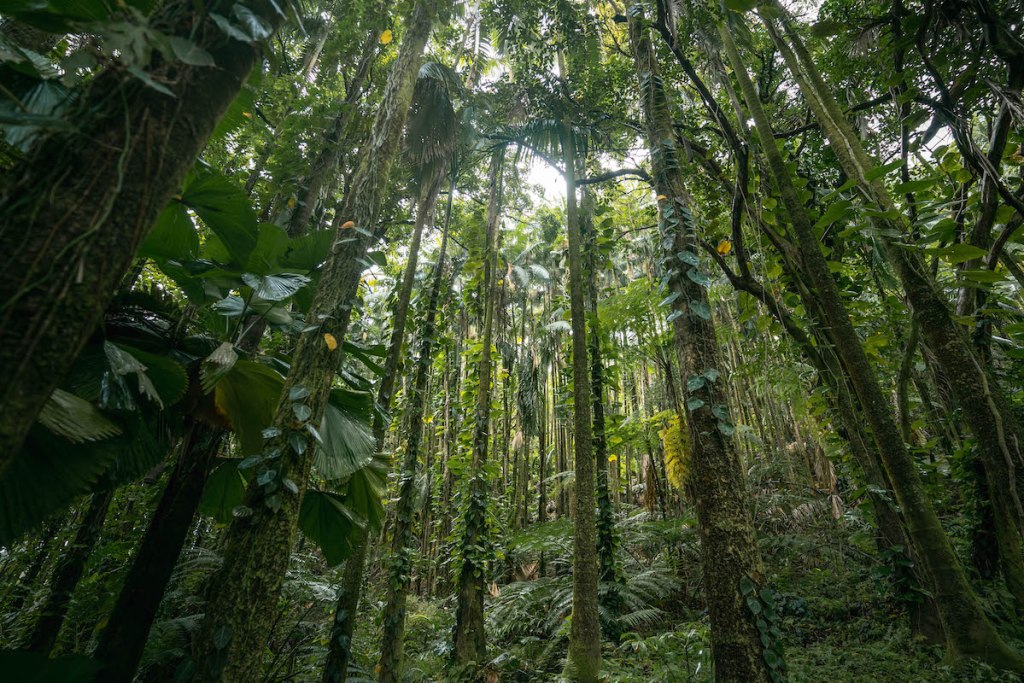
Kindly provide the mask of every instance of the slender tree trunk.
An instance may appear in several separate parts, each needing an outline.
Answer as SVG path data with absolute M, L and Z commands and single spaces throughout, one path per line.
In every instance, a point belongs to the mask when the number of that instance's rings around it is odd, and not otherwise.
M 630 17 L 630 35 L 636 67 L 641 85 L 655 187 L 659 194 L 659 208 L 665 264 L 673 303 L 675 335 L 687 381 L 686 415 L 691 445 L 691 477 L 700 529 L 702 564 L 710 618 L 716 682 L 771 682 L 771 673 L 784 674 L 781 664 L 781 643 L 766 629 L 759 631 L 748 603 L 760 601 L 759 584 L 763 570 L 749 510 L 746 506 L 748 497 L 743 470 L 730 436 L 732 428 L 726 408 L 727 396 L 707 292 L 700 282 L 697 238 L 687 190 L 683 182 L 681 161 L 675 148 L 671 110 L 647 32 L 636 17 Z
M 487 476 L 484 468 L 488 457 L 492 368 L 491 352 L 497 291 L 497 260 L 500 235 L 504 155 L 504 148 L 492 154 L 489 173 L 490 187 L 483 259 L 481 329 L 481 354 L 477 370 L 479 382 L 474 410 L 474 430 L 470 468 L 465 488 L 466 498 L 462 536 L 459 542 L 462 559 L 457 584 L 456 621 L 453 636 L 453 658 L 456 666 L 471 668 L 484 665 L 486 654 L 484 611 L 484 575 L 488 555 L 482 549 L 487 541 Z
M 357 105 L 369 76 L 370 69 L 377 55 L 378 43 L 378 32 L 375 28 L 369 34 L 363 46 L 361 59 L 348 86 L 348 90 L 331 127 L 328 131 L 322 147 L 315 157 L 302 181 L 299 183 L 296 207 L 288 223 L 287 230 L 290 235 L 303 234 L 307 229 L 323 188 L 330 185 L 342 155 L 348 146 L 348 130 L 357 112 Z
M 48 595 L 39 612 L 36 623 L 29 636 L 27 648 L 48 656 L 53 649 L 69 609 L 73 593 L 82 576 L 87 562 L 99 539 L 115 490 L 111 488 L 92 496 L 83 516 L 81 524 L 70 546 L 63 551 L 53 571 Z
M 414 384 L 409 397 L 409 410 L 408 437 L 401 472 L 399 497 L 397 505 L 389 570 L 388 591 L 382 616 L 383 628 L 378 679 L 381 683 L 396 683 L 401 680 L 407 595 L 409 591 L 415 538 L 413 524 L 416 479 L 421 441 L 423 436 L 427 394 L 427 385 L 431 369 L 436 320 L 445 274 L 445 259 L 448 235 L 448 222 L 446 221 L 422 331 Z
M 252 513 L 234 519 L 225 536 L 224 564 L 210 582 L 206 615 L 196 641 L 196 679 L 202 681 L 249 681 L 258 679 L 264 649 L 273 624 L 274 609 L 287 568 L 302 494 L 307 485 L 315 446 L 306 426 L 319 424 L 325 408 L 363 269 L 361 262 L 372 239 L 361 232 L 352 241 L 338 240 L 328 258 L 307 318 L 313 327 L 300 335 L 273 423 L 276 434 L 267 440 L 265 452 L 278 457 L 259 463 L 243 504 Z M 375 119 L 371 143 L 357 170 L 343 211 L 365 233 L 375 226 L 388 173 L 398 149 L 421 59 L 433 23 L 434 1 L 422 0 L 416 3 Z M 294 449 L 295 435 L 305 444 L 303 448 Z
M 598 516 L 597 523 L 597 539 L 600 581 L 619 581 L 615 555 L 615 513 L 610 496 L 608 478 L 608 453 L 605 429 L 604 404 L 605 396 L 598 309 L 597 271 L 599 267 L 597 251 L 597 235 L 593 223 L 593 196 L 585 187 L 583 194 L 581 217 L 581 231 L 586 242 L 587 267 L 589 271 L 588 286 L 588 303 L 591 325 L 589 338 L 593 433 L 593 449 L 596 466 L 596 483 Z M 617 640 L 617 634 L 609 634 L 613 640 Z
M 567 671 L 574 680 L 589 683 L 598 681 L 601 664 L 600 629 L 598 606 L 598 576 L 595 468 L 592 439 L 590 370 L 588 358 L 586 310 L 587 285 L 583 264 L 581 226 L 577 208 L 576 168 L 577 154 L 576 141 L 570 118 L 566 117 L 563 123 L 561 143 L 566 183 L 566 224 L 568 243 L 569 291 L 572 341 L 574 474 L 573 603 Z M 561 73 L 566 77 L 565 61 L 560 54 Z
M 951 654 L 978 658 L 1000 667 L 1024 672 L 1024 660 L 1003 642 L 985 615 L 941 526 L 916 470 L 916 466 L 906 449 L 893 415 L 850 319 L 827 264 L 809 218 L 802 204 L 775 143 L 771 126 L 728 29 L 721 23 L 718 29 L 743 97 L 754 122 L 763 153 L 795 232 L 805 271 L 813 285 L 826 323 L 832 331 L 837 351 L 854 386 L 890 478 L 898 502 L 906 517 L 909 532 L 927 572 L 933 579 L 937 604 Z
M 884 183 L 870 173 L 876 165 L 868 156 L 813 62 L 802 41 L 789 22 L 783 19 L 782 25 L 789 43 L 785 41 L 771 18 L 762 14 L 763 21 L 816 117 L 847 175 L 856 180 L 864 198 L 883 212 L 873 217 L 889 258 L 903 285 L 924 339 L 942 367 L 967 423 L 975 436 L 988 481 L 1003 575 L 1020 608 L 1024 610 L 1024 508 L 1020 496 L 1024 474 L 1024 456 L 1020 449 L 1024 434 L 995 378 L 986 370 L 952 316 L 948 306 L 929 276 L 920 254 L 887 235 L 904 235 L 907 228 L 896 207 Z
M 95 78 L 67 118 L 75 124 L 75 132 L 54 134 L 39 141 L 0 196 L 0 399 L 0 475 L 19 453 L 30 426 L 99 323 L 135 253 L 169 199 L 174 195 L 216 124 L 242 86 L 257 57 L 259 46 L 230 39 L 214 24 L 209 11 L 196 11 L 191 0 L 170 0 L 154 15 L 149 24 L 170 34 L 191 38 L 214 57 L 217 66 L 202 67 L 157 61 L 145 69 L 156 82 L 166 83 L 173 95 L 160 94 L 123 70 L 112 69 Z M 249 8 L 273 28 L 283 19 L 272 3 L 260 1 Z
M 207 476 L 225 434 L 224 430 L 193 422 L 157 507 L 132 562 L 114 607 L 100 636 L 94 657 L 103 663 L 95 681 L 114 683 L 131 682 L 141 659 L 148 636 L 175 565 L 183 547 L 200 501 Z

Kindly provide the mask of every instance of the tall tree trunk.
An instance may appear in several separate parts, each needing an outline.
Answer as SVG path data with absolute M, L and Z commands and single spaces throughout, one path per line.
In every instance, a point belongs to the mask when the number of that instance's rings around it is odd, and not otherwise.
M 484 615 L 484 578 L 487 556 L 483 548 L 487 540 L 487 505 L 488 489 L 485 468 L 488 452 L 493 365 L 491 356 L 497 288 L 497 259 L 499 246 L 503 185 L 504 147 L 492 153 L 489 174 L 490 189 L 488 205 L 481 288 L 481 353 L 477 370 L 479 383 L 474 410 L 474 426 L 471 461 L 465 488 L 464 526 L 459 543 L 462 560 L 457 582 L 456 620 L 453 636 L 453 660 L 457 667 L 479 667 L 485 662 L 486 650 Z
M 210 11 L 197 11 L 192 0 L 169 0 L 149 21 L 168 34 L 192 39 L 215 58 L 216 66 L 202 67 L 155 60 L 146 70 L 150 78 L 169 87 L 173 95 L 160 94 L 123 69 L 110 69 L 94 79 L 68 116 L 75 131 L 50 135 L 36 144 L 0 196 L 0 329 L 0 475 L 18 453 L 40 409 L 63 378 L 100 321 L 137 250 L 169 199 L 176 193 L 214 127 L 240 89 L 256 60 L 259 46 L 230 39 L 215 24 Z M 260 1 L 249 7 L 260 20 L 275 28 L 283 18 L 274 3 Z M 205 2 L 208 10 L 219 3 Z
M 427 182 L 421 192 L 416 211 L 416 221 L 409 249 L 409 254 L 393 315 L 389 348 L 376 398 L 377 404 L 386 412 L 390 410 L 396 382 L 399 376 L 406 324 L 418 262 L 423 229 L 432 215 L 440 179 L 435 177 Z M 356 551 L 346 562 L 342 583 L 337 599 L 331 638 L 322 683 L 337 683 L 344 680 L 351 652 L 351 643 L 362 590 L 369 533 L 363 533 Z M 374 437 L 377 450 L 383 449 L 388 424 L 377 414 L 374 423 Z M 454 178 L 449 189 L 449 209 L 445 227 L 446 236 L 454 183 Z
M 340 160 L 348 145 L 348 130 L 358 110 L 357 106 L 370 72 L 371 67 L 377 56 L 378 42 L 378 30 L 370 31 L 363 46 L 361 59 L 351 80 L 348 85 L 348 90 L 331 127 L 327 132 L 322 148 L 316 155 L 305 176 L 299 184 L 296 207 L 288 222 L 287 230 L 290 235 L 302 234 L 307 230 L 322 189 L 330 184 Z
M 416 479 L 421 441 L 423 436 L 428 382 L 432 361 L 433 345 L 442 286 L 445 280 L 445 259 L 448 237 L 448 221 L 446 220 L 421 336 L 415 379 L 409 398 L 408 437 L 401 470 L 399 495 L 393 532 L 387 595 L 382 615 L 383 629 L 378 680 L 382 683 L 397 683 L 401 678 L 404 643 L 406 604 L 410 584 L 415 537 L 413 525 Z
M 95 680 L 99 682 L 128 683 L 132 680 L 142 656 L 147 639 L 175 565 L 187 538 L 188 532 L 200 501 L 207 476 L 226 432 L 219 428 L 193 422 L 183 443 L 179 455 L 160 500 L 133 559 L 114 607 L 100 636 L 93 656 L 102 663 Z
M 1019 608 L 1024 608 L 1024 509 L 1020 496 L 1024 474 L 1024 456 L 1020 449 L 1024 434 L 997 382 L 975 355 L 968 340 L 955 322 L 947 305 L 929 276 L 919 252 L 907 248 L 898 240 L 886 235 L 906 235 L 907 227 L 899 216 L 898 210 L 882 180 L 870 174 L 876 165 L 868 156 L 799 37 L 787 20 L 782 25 L 789 43 L 785 41 L 771 18 L 764 14 L 762 19 L 816 117 L 847 175 L 856 181 L 865 199 L 882 211 L 873 217 L 889 258 L 904 287 L 922 334 L 943 369 L 967 423 L 975 436 L 988 481 L 1000 554 L 1000 567 Z
M 391 164 L 397 153 L 422 55 L 431 30 L 435 6 L 433 0 L 418 0 L 406 27 L 401 50 L 394 63 L 374 124 L 371 142 L 357 169 L 343 211 L 362 230 L 352 241 L 337 241 L 324 267 L 307 319 L 311 328 L 300 335 L 273 422 L 274 436 L 267 439 L 265 453 L 278 456 L 258 464 L 243 504 L 251 513 L 234 519 L 225 536 L 224 564 L 210 581 L 206 614 L 195 644 L 196 678 L 202 681 L 248 681 L 258 679 L 267 638 L 272 627 L 274 611 L 289 560 L 302 495 L 307 485 L 315 444 L 306 426 L 318 425 L 323 415 L 363 269 L 361 262 L 373 237 L 363 235 L 375 227 Z
M 927 572 L 931 578 L 950 653 L 975 657 L 1000 667 L 1024 672 L 1024 660 L 1004 643 L 986 617 L 949 542 L 919 478 L 915 464 L 906 448 L 887 399 L 883 393 L 839 294 L 809 218 L 775 143 L 772 128 L 729 31 L 724 24 L 719 24 L 719 33 L 748 109 L 754 121 L 761 148 L 794 230 L 805 271 L 814 287 L 826 323 L 831 329 L 837 352 L 854 386 L 890 478 L 898 502 L 905 515 L 909 532 Z
M 591 388 L 588 352 L 586 312 L 587 284 L 583 265 L 581 228 L 577 205 L 576 171 L 577 155 L 576 139 L 570 119 L 566 116 L 562 123 L 561 143 L 566 185 L 566 223 L 568 246 L 570 317 L 572 337 L 573 413 L 574 471 L 573 602 L 567 671 L 574 680 L 590 683 L 598 680 L 601 664 L 601 651 L 598 603 L 598 575 L 595 470 L 591 416 Z M 560 70 L 564 78 L 566 74 L 565 61 L 560 52 Z
M 82 518 L 81 524 L 70 546 L 63 551 L 53 571 L 48 595 L 39 611 L 36 623 L 29 636 L 27 648 L 48 656 L 52 651 L 66 617 L 74 591 L 83 574 L 85 566 L 98 541 L 113 497 L 114 489 L 110 488 L 92 496 Z
M 673 301 L 675 336 L 682 358 L 688 396 L 685 406 L 691 446 L 691 478 L 700 530 L 702 563 L 710 618 L 716 682 L 770 682 L 772 672 L 782 675 L 781 645 L 767 629 L 759 631 L 747 602 L 760 602 L 761 558 L 747 504 L 748 494 L 741 464 L 731 438 L 732 427 L 727 412 L 727 394 L 707 292 L 700 282 L 697 236 L 682 175 L 681 161 L 675 146 L 671 110 L 647 31 L 636 16 L 630 18 L 629 27 L 636 69 L 640 81 L 655 187 L 659 194 L 659 208 L 665 266 Z

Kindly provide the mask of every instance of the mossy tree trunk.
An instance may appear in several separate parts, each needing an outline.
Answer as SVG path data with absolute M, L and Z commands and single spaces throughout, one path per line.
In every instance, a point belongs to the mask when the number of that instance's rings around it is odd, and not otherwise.
M 324 266 L 308 317 L 311 328 L 300 334 L 265 448 L 263 461 L 257 465 L 243 504 L 249 514 L 235 518 L 225 536 L 224 564 L 210 581 L 206 614 L 195 644 L 195 679 L 205 681 L 248 681 L 258 679 L 276 605 L 291 551 L 302 493 L 307 486 L 315 444 L 307 426 L 320 423 L 340 359 L 340 345 L 344 340 L 363 267 L 361 263 L 371 241 L 389 171 L 398 149 L 422 55 L 433 24 L 435 6 L 432 0 L 420 0 L 414 7 L 375 119 L 370 144 L 356 172 L 342 212 L 354 222 L 358 230 L 347 230 L 335 244 Z
M 471 461 L 464 489 L 465 494 L 463 528 L 459 541 L 461 561 L 457 582 L 456 618 L 453 636 L 453 661 L 457 668 L 472 668 L 484 665 L 486 654 L 484 611 L 484 587 L 487 553 L 483 548 L 487 545 L 487 500 L 489 489 L 485 467 L 488 456 L 493 365 L 491 353 L 497 292 L 497 258 L 499 245 L 503 188 L 504 147 L 492 153 L 489 172 L 490 191 L 488 201 L 481 290 L 480 356 L 477 367 L 478 388 L 475 403 Z
M 142 241 L 183 180 L 215 126 L 240 89 L 256 60 L 259 46 L 227 38 L 210 17 L 221 2 L 207 1 L 199 11 L 190 0 L 170 0 L 150 19 L 150 25 L 169 34 L 189 38 L 212 55 L 217 65 L 204 67 L 155 60 L 145 70 L 156 81 L 167 84 L 174 96 L 158 93 L 123 70 L 109 70 L 94 79 L 68 116 L 76 131 L 50 135 L 40 140 L 15 170 L 0 197 L 0 363 L 0 475 L 16 457 L 38 413 L 93 333 Z M 273 3 L 260 1 L 248 7 L 273 28 L 282 20 Z
M 705 282 L 707 278 L 699 272 L 699 247 L 674 137 L 670 105 L 646 29 L 637 15 L 629 18 L 630 39 L 640 86 L 655 188 L 659 195 L 659 209 L 665 269 L 669 277 L 669 296 L 673 298 L 673 324 L 686 380 L 685 414 L 691 442 L 691 482 L 700 529 L 702 565 L 711 624 L 711 635 L 716 681 L 733 683 L 770 682 L 772 672 L 783 673 L 777 634 L 759 632 L 748 600 L 760 605 L 757 592 L 763 571 L 750 513 L 746 506 L 748 494 L 740 460 L 730 437 L 733 428 L 727 412 L 727 394 Z
M 762 19 L 848 176 L 856 181 L 864 200 L 877 210 L 872 215 L 889 259 L 902 283 L 922 335 L 941 366 L 969 427 L 975 436 L 989 487 L 1001 568 L 1008 587 L 1020 606 L 1024 608 L 1024 509 L 1020 496 L 1024 474 L 1024 456 L 1020 449 L 1024 434 L 997 382 L 974 353 L 969 340 L 958 327 L 947 304 L 933 282 L 919 252 L 908 248 L 892 235 L 906 235 L 909 229 L 881 179 L 871 172 L 877 166 L 867 154 L 796 32 L 785 18 L 781 21 L 788 43 L 768 13 L 761 12 Z M 784 11 L 776 5 L 776 11 L 785 16 Z
M 771 125 L 728 28 L 719 24 L 719 34 L 755 127 L 767 164 L 795 233 L 804 269 L 815 290 L 825 322 L 831 331 L 837 352 L 855 389 L 893 487 L 898 502 L 905 516 L 909 533 L 927 573 L 931 576 L 948 647 L 952 654 L 975 657 L 1002 668 L 1024 671 L 1024 660 L 1004 643 L 986 617 L 947 538 L 905 445 L 891 409 L 849 317 L 832 276 L 809 217 L 800 200 L 781 154 L 775 144 Z
M 70 546 L 63 550 L 55 566 L 51 577 L 48 594 L 39 611 L 36 622 L 28 637 L 27 648 L 48 656 L 54 647 L 70 606 L 72 595 L 82 576 L 87 562 L 99 539 L 113 496 L 113 488 L 93 494 L 82 517 L 82 521 Z
M 391 556 L 389 560 L 387 594 L 382 615 L 383 629 L 378 680 L 382 683 L 396 683 L 402 679 L 402 667 L 407 596 L 410 588 L 412 567 L 412 554 L 415 548 L 413 521 L 416 492 L 416 479 L 423 436 L 427 394 L 427 383 L 430 376 L 437 314 L 441 303 L 442 286 L 445 280 L 445 260 L 448 237 L 448 226 L 446 221 L 432 283 L 424 321 L 422 327 L 414 381 L 408 400 L 408 432 L 400 477 L 400 486 L 393 530 Z

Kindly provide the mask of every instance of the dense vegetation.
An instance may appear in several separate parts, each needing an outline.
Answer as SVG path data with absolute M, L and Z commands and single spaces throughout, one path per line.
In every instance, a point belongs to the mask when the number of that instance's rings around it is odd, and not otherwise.
M 0 14 L 0 677 L 12 681 L 692 681 L 1012 681 L 1024 676 L 1024 362 L 1024 10 L 1019 0 L 826 0 L 819 5 L 761 0 L 644 2 L 384 0 L 7 0 Z

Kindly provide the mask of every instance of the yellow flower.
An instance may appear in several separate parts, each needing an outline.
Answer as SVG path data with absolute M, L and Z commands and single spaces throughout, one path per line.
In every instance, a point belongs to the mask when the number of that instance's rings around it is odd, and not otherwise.
M 613 463 L 617 462 L 618 458 L 618 456 L 614 454 L 608 456 L 608 462 Z
M 387 45 L 391 43 L 393 39 L 393 35 L 392 30 L 388 29 L 381 33 L 379 40 L 382 45 Z
M 724 256 L 729 254 L 731 252 L 732 246 L 730 241 L 726 239 L 722 239 L 718 244 L 716 248 L 717 253 Z
M 333 335 L 329 333 L 325 333 L 323 336 L 325 342 L 329 350 L 332 351 L 336 350 L 338 346 L 338 343 L 336 339 Z

